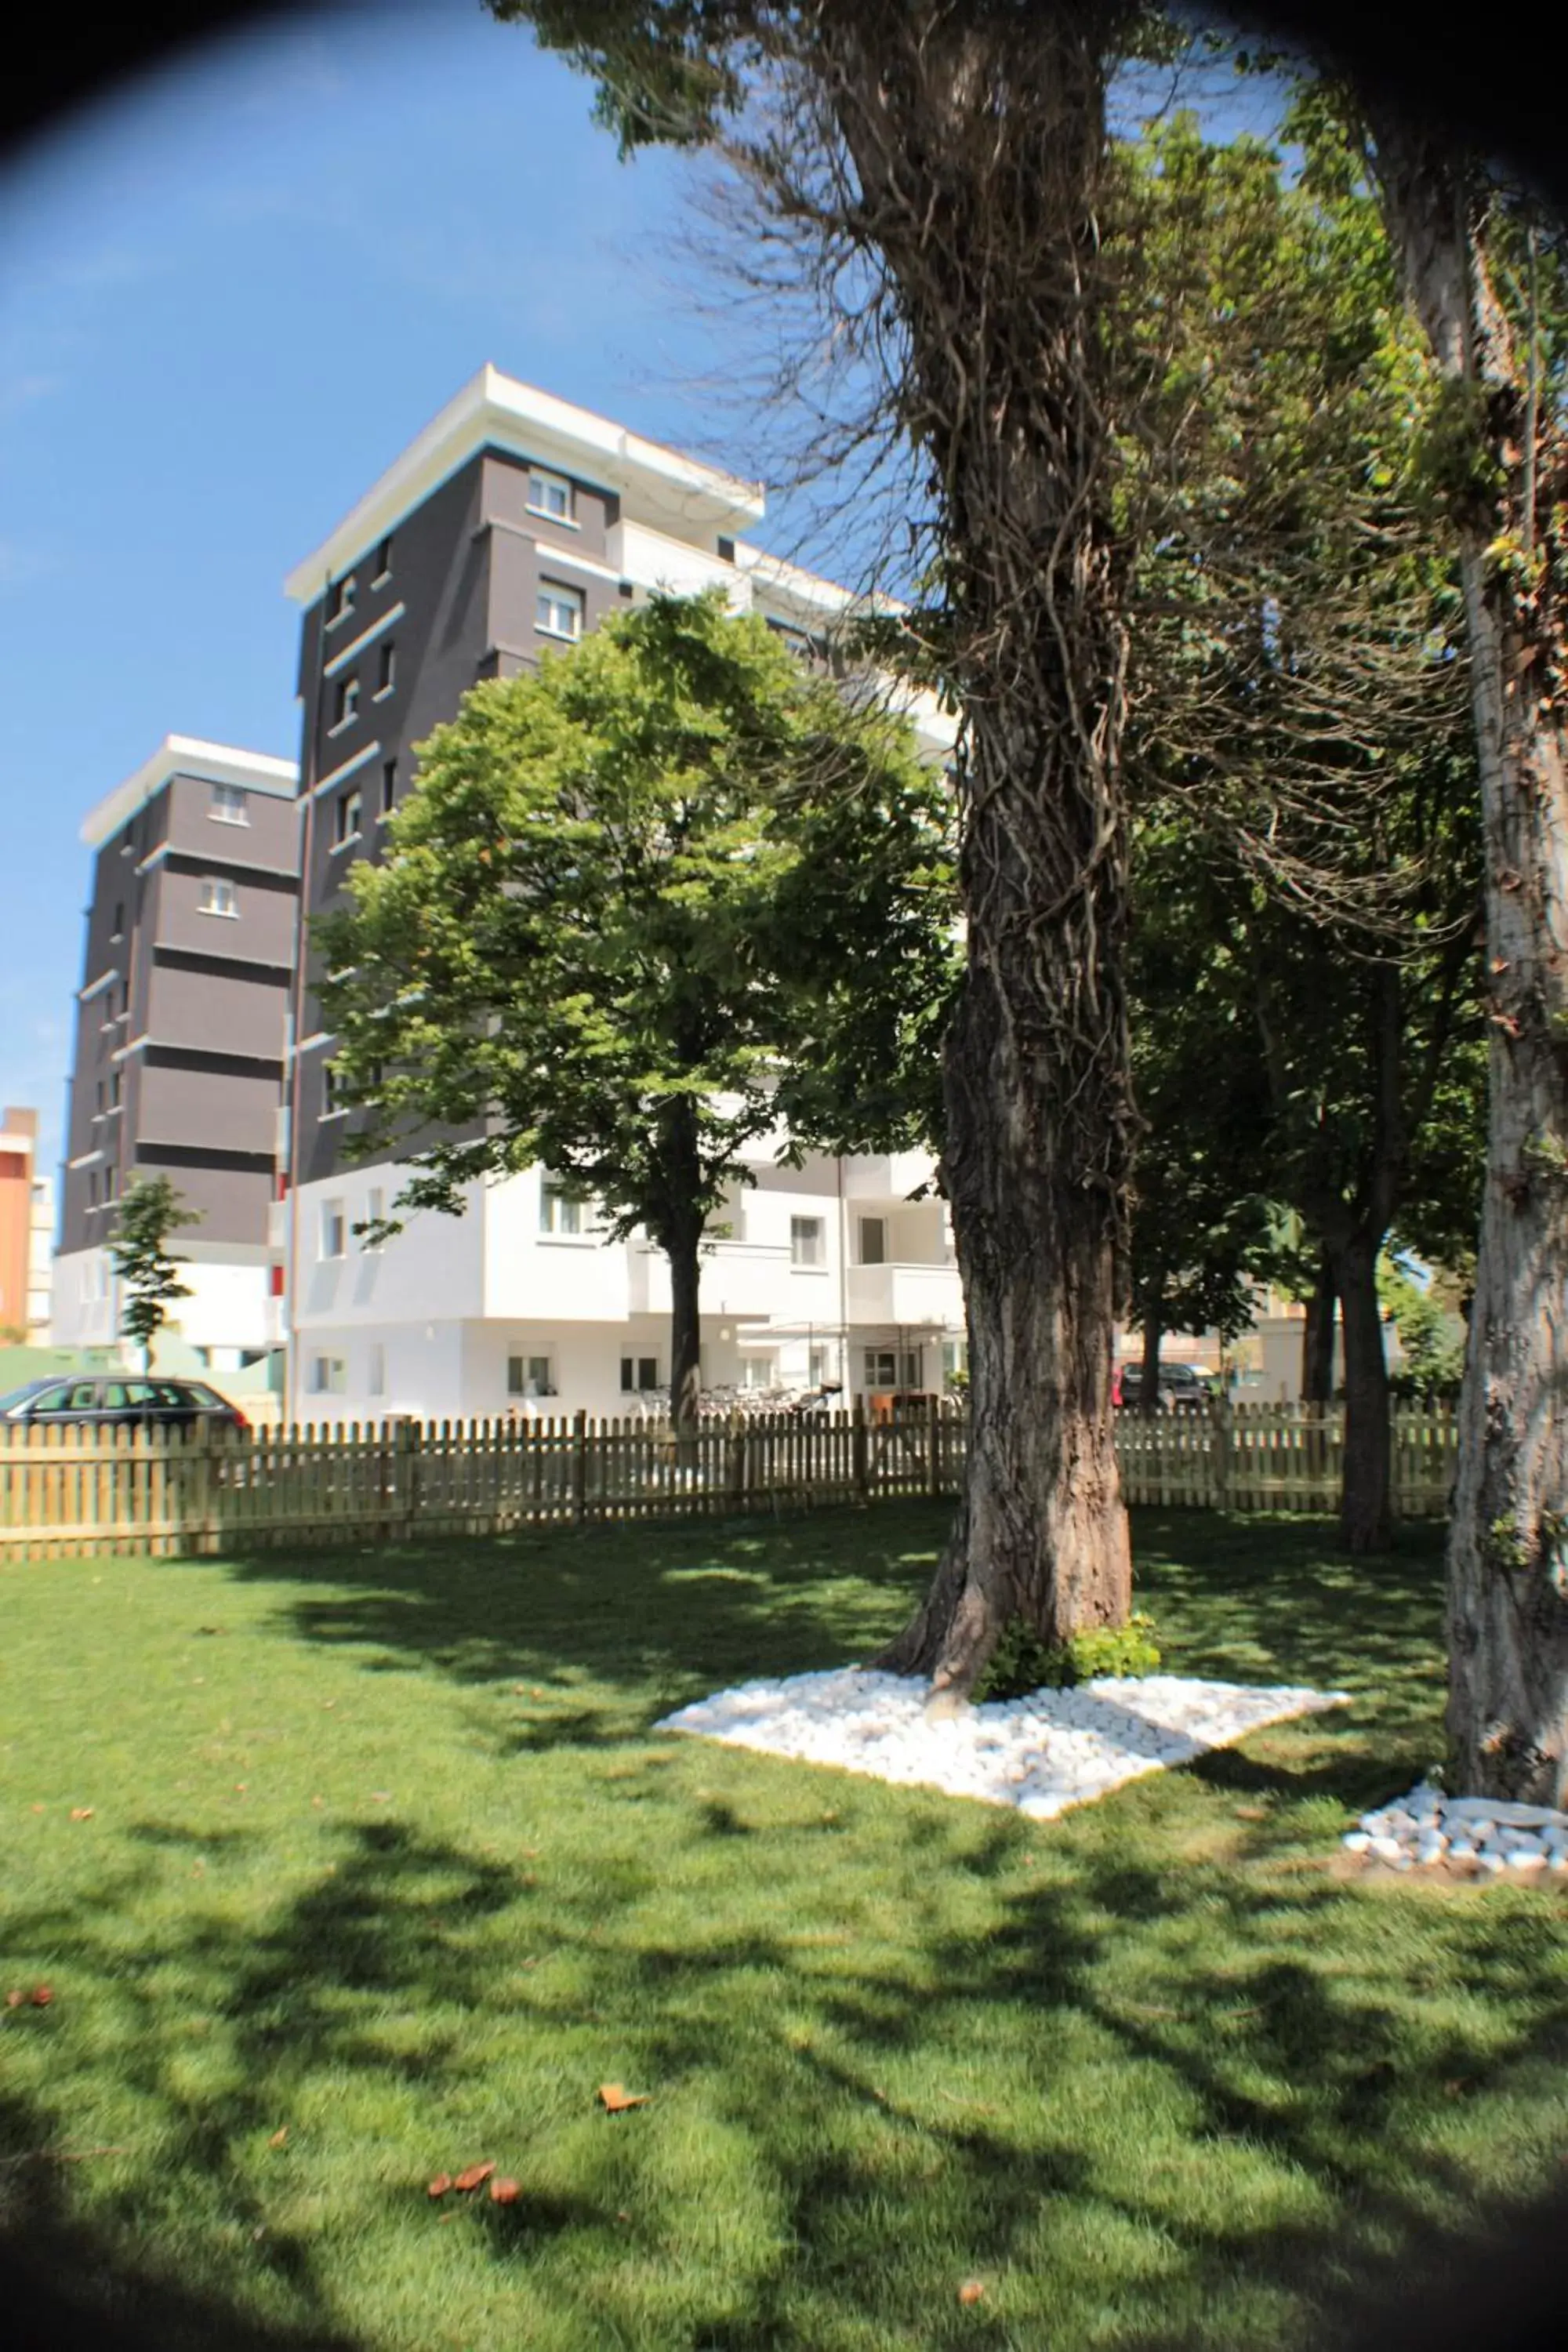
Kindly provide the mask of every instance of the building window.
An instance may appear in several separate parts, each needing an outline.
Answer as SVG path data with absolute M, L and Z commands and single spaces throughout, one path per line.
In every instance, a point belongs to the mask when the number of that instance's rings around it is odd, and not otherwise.
M 236 887 L 232 881 L 225 877 L 205 877 L 202 883 L 199 910 L 205 914 L 225 917 L 237 917 L 238 910 Z
M 536 598 L 536 631 L 552 636 L 574 642 L 582 637 L 584 601 L 581 592 L 550 583 L 541 583 Z
M 121 1072 L 116 1069 L 110 1076 L 110 1108 L 119 1108 L 121 1103 Z
M 330 733 L 336 733 L 353 723 L 358 713 L 359 686 L 357 676 L 352 675 L 337 680 L 334 692 L 334 719 Z
M 323 1395 L 344 1393 L 347 1387 L 346 1360 L 336 1356 L 318 1355 L 312 1359 L 310 1387 L 313 1393 Z
M 244 789 L 231 784 L 216 782 L 212 785 L 209 816 L 216 821 L 242 825 L 248 824 L 247 808 L 247 794 Z
M 570 521 L 573 518 L 573 488 L 568 478 L 534 467 L 529 474 L 527 504 L 529 512 L 558 521 Z
M 733 564 L 736 559 L 734 539 L 721 534 L 716 541 L 717 552 L 720 560 Z
M 368 1393 L 376 1398 L 385 1393 L 385 1352 L 384 1343 L 373 1343 L 369 1350 L 368 1379 Z
M 354 607 L 357 584 L 355 575 L 351 572 L 333 584 L 329 593 L 327 627 L 331 628 L 352 613 Z
M 102 1117 L 106 1106 L 106 1085 L 104 1080 L 100 1079 L 96 1082 L 95 1092 L 95 1117 Z
M 652 1391 L 659 1387 L 658 1358 L 623 1356 L 620 1360 L 620 1385 L 622 1392 L 628 1393 Z
M 112 940 L 118 940 L 123 937 L 124 902 L 115 902 L 110 937 Z
M 336 803 L 334 847 L 342 847 L 360 838 L 363 825 L 363 795 L 357 788 L 346 791 L 339 796 Z
M 514 1356 L 507 1358 L 507 1391 L 509 1395 L 538 1398 L 556 1395 L 551 1358 L 547 1355 Z
M 361 1226 L 356 1228 L 361 1254 L 375 1254 L 382 1245 L 366 1233 L 365 1228 L 376 1225 L 384 1215 L 384 1194 L 382 1187 L 370 1188 L 366 1197 L 365 1217 Z
M 384 818 L 392 814 L 395 806 L 397 763 L 396 759 L 384 761 L 382 767 L 381 803 L 380 814 Z
M 921 1385 L 921 1350 L 866 1349 L 864 1356 L 865 1385 L 869 1390 L 884 1391 L 917 1391 Z
M 321 1066 L 322 1095 L 322 1118 L 331 1118 L 344 1114 L 350 1107 L 345 1098 L 343 1082 L 333 1062 L 325 1060 Z
M 320 1223 L 319 1256 L 321 1261 L 341 1260 L 345 1254 L 346 1221 L 344 1203 L 340 1198 L 324 1201 L 321 1205 Z
M 776 1378 L 776 1358 L 771 1354 L 749 1354 L 741 1359 L 741 1386 L 747 1391 L 765 1391 L 774 1386 Z
M 944 1389 L 967 1382 L 968 1355 L 966 1339 L 956 1339 L 942 1341 L 942 1379 Z
M 385 698 L 393 691 L 395 680 L 395 645 L 385 640 L 379 648 L 379 666 L 376 698 Z
M 858 1220 L 859 1263 L 864 1265 L 879 1265 L 887 1262 L 887 1231 L 885 1219 L 879 1217 L 863 1217 Z
M 808 1383 L 813 1388 L 822 1388 L 827 1384 L 829 1352 L 826 1346 L 810 1346 L 808 1353 Z
M 825 1263 L 825 1221 L 818 1217 L 791 1216 L 791 1265 L 803 1267 L 819 1267 Z
M 542 1234 L 559 1236 L 581 1234 L 583 1228 L 583 1199 L 581 1193 L 563 1179 L 547 1176 L 542 1180 L 540 1200 L 540 1230 Z
M 380 586 L 391 576 L 392 565 L 393 539 L 389 536 L 381 541 L 376 553 L 374 572 L 372 586 Z

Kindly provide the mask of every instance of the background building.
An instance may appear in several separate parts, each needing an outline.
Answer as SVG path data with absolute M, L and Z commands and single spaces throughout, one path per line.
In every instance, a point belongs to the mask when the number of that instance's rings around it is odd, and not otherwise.
M 40 1318 L 35 1276 L 35 1234 L 38 1200 L 38 1181 L 36 1167 L 37 1115 L 35 1109 L 6 1107 L 0 1114 L 0 1346 L 26 1344 L 48 1327 L 47 1298 Z
M 756 612 L 804 653 L 851 601 L 846 590 L 766 555 L 740 535 L 763 515 L 762 489 L 486 368 L 435 419 L 285 584 L 301 608 L 303 921 L 339 901 L 353 860 L 378 854 L 381 826 L 415 779 L 413 749 L 479 678 L 515 675 L 652 593 L 722 588 L 732 610 Z M 475 1192 L 462 1219 L 424 1214 L 380 1250 L 363 1250 L 352 1229 L 392 1206 L 402 1178 L 396 1165 L 354 1166 L 342 1155 L 348 1116 L 329 1098 L 331 1051 L 301 959 L 290 1097 L 289 1194 L 274 1213 L 274 1240 L 289 1257 L 291 1412 L 302 1418 L 496 1414 L 510 1408 L 614 1412 L 668 1381 L 668 1272 L 662 1255 L 637 1238 L 606 1247 L 591 1216 L 538 1170 Z M 937 1389 L 962 1360 L 963 1303 L 942 1202 L 907 1199 L 931 1171 L 925 1159 L 809 1160 L 800 1171 L 776 1165 L 777 1139 L 755 1146 L 754 1178 L 723 1210 L 703 1276 L 702 1372 L 709 1386 L 762 1389 L 837 1381 L 848 1392 Z M 930 757 L 950 752 L 955 729 L 931 698 L 910 697 L 910 714 Z
M 281 1271 L 268 1250 L 269 1205 L 277 1191 L 279 1122 L 297 922 L 300 820 L 294 763 L 174 735 L 89 815 L 80 837 L 96 852 L 68 1107 L 60 1240 L 53 1288 L 53 1339 L 66 1346 L 103 1346 L 117 1339 L 120 1309 L 107 1247 L 121 1195 L 136 1177 L 166 1172 L 199 1216 L 174 1239 L 193 1296 L 175 1304 L 170 1333 L 219 1372 L 251 1362 L 279 1344 Z

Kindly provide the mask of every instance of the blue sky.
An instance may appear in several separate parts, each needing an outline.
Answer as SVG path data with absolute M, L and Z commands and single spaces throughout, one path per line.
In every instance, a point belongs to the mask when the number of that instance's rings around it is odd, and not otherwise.
M 589 88 L 468 0 L 381 1 L 228 44 L 132 88 L 17 161 L 0 179 L 0 1101 L 38 1108 L 48 1166 L 57 1151 L 89 861 L 77 836 L 83 814 L 174 730 L 296 756 L 295 616 L 280 582 L 424 424 L 485 361 L 658 436 L 712 446 L 701 383 L 707 330 L 676 289 L 675 241 L 691 167 L 658 155 L 626 167 L 588 118 Z
M 469 0 L 362 0 L 361 4 L 226 43 L 123 91 L 0 175 L 0 1100 L 40 1110 L 45 1166 L 56 1158 L 89 871 L 80 818 L 172 731 L 296 756 L 295 617 L 280 583 L 417 430 L 485 361 L 651 434 L 744 467 L 747 449 L 731 320 L 715 331 L 700 269 L 678 252 L 700 166 L 657 153 L 625 166 L 589 119 L 589 88 Z M 782 515 L 769 536 L 794 552 Z

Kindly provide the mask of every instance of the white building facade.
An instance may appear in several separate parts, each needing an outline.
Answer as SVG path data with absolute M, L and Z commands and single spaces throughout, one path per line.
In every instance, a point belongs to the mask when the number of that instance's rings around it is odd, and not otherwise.
M 755 612 L 805 651 L 852 602 L 844 590 L 768 556 L 738 535 L 763 512 L 762 490 L 486 368 L 434 421 L 286 583 L 303 609 L 303 919 L 338 901 L 353 856 L 376 854 L 377 826 L 414 781 L 414 747 L 478 679 L 530 668 L 544 645 L 570 640 L 651 593 L 722 586 L 732 610 Z M 663 1255 L 640 1237 L 609 1244 L 593 1211 L 540 1170 L 472 1189 L 462 1218 L 420 1213 L 384 1245 L 367 1248 L 353 1229 L 392 1211 L 405 1172 L 395 1165 L 355 1166 L 340 1150 L 344 1127 L 326 1077 L 332 1041 L 314 1016 L 300 956 L 288 1115 L 289 1181 L 268 1237 L 288 1268 L 289 1418 L 360 1421 L 658 1410 L 669 1376 L 669 1272 Z M 837 1387 L 844 1399 L 942 1391 L 963 1367 L 963 1301 L 945 1212 L 923 1155 L 781 1161 L 785 1137 L 759 1139 L 703 1258 L 700 1323 L 702 1384 L 717 1402 Z M 926 756 L 945 760 L 955 728 L 931 698 L 910 696 L 907 707 Z

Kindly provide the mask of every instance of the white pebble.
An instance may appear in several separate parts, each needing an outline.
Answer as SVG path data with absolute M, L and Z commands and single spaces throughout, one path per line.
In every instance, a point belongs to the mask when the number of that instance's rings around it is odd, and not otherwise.
M 1352 1853 L 1364 1853 L 1372 1844 L 1372 1836 L 1364 1830 L 1357 1830 L 1345 1834 L 1342 1842 L 1344 1847 Z

